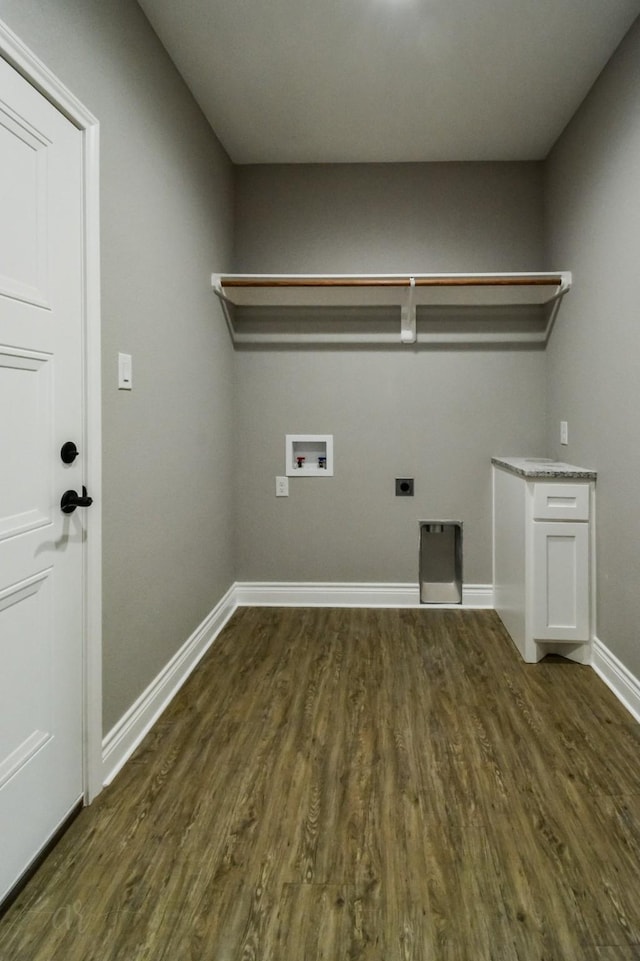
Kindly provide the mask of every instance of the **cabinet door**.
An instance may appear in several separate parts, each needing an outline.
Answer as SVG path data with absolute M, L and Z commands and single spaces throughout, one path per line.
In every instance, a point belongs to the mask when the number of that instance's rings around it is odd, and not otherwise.
M 572 642 L 589 641 L 589 525 L 584 523 L 534 522 L 533 527 L 533 577 L 532 620 L 534 639 Z

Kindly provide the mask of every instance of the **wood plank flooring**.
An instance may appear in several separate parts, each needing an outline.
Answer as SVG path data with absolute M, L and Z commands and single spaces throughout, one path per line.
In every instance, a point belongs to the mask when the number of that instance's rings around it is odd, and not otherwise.
M 404 610 L 239 609 L 204 661 L 111 787 L 79 817 L 0 923 L 0 960 L 7 961 L 426 961 L 640 961 L 640 730 L 591 669 L 556 658 L 533 666 L 522 663 L 494 612 Z

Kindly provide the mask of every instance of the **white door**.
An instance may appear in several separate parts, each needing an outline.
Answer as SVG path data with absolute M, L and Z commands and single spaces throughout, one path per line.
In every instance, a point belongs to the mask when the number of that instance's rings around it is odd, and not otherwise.
M 88 517 L 86 507 L 65 515 L 60 508 L 61 496 L 68 488 L 82 493 L 82 456 L 65 465 L 60 456 L 61 445 L 70 440 L 82 447 L 82 152 L 80 132 L 4 61 L 0 61 L 0 897 L 4 896 L 83 796 L 83 543 Z

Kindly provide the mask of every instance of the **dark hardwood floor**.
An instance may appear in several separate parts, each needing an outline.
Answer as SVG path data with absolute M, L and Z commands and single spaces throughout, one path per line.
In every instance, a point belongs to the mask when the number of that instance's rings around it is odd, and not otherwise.
M 206 658 L 114 783 L 77 820 L 0 922 L 1 961 L 461 961 L 638 961 L 640 957 L 640 730 L 591 669 L 555 657 L 533 666 L 522 663 L 494 612 L 407 610 L 239 609 Z

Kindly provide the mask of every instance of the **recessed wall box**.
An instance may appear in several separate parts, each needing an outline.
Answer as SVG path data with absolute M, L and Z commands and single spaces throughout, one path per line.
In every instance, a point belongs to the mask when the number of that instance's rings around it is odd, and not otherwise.
M 419 552 L 419 570 L 420 604 L 462 604 L 462 522 L 447 520 L 429 520 L 419 522 L 420 537 Z
M 333 435 L 303 434 L 286 435 L 285 442 L 285 472 L 287 476 L 294 477 L 314 476 L 319 477 L 333 476 Z

